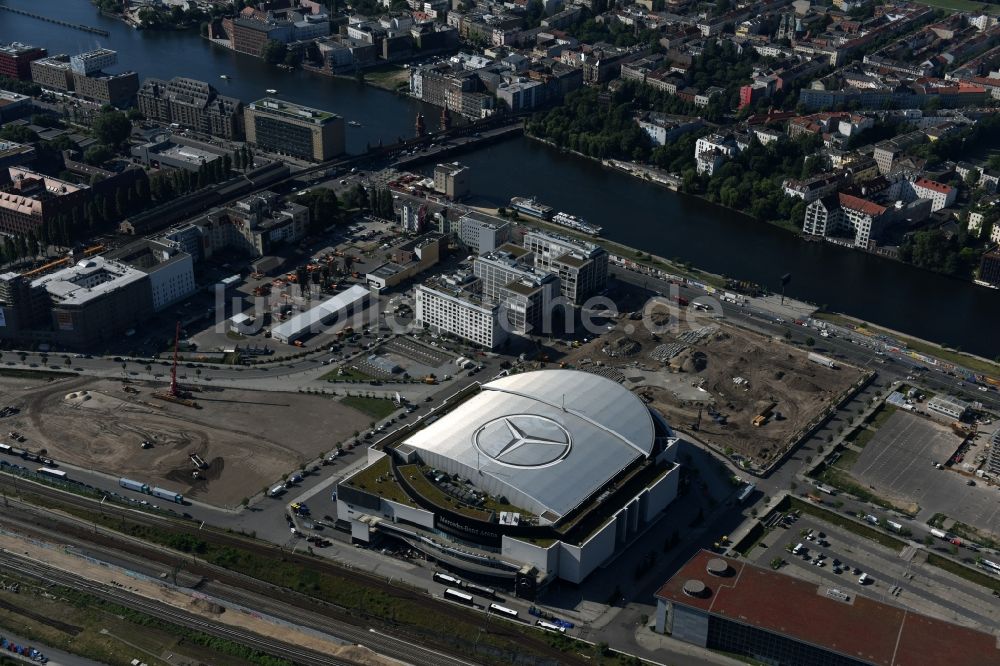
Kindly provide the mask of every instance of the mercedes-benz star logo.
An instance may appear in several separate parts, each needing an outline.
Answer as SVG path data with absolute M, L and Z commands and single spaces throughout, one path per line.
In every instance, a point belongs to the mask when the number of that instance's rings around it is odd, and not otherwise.
M 568 455 L 571 447 L 571 439 L 568 431 L 555 421 L 544 416 L 525 414 L 516 414 L 498 418 L 488 422 L 479 428 L 473 435 L 474 444 L 482 454 L 499 463 L 510 466 L 522 468 L 541 467 L 556 463 Z

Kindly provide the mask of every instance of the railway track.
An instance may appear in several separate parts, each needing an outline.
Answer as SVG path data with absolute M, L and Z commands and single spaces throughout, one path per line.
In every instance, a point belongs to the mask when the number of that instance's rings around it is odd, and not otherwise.
M 50 533 L 64 539 L 71 534 L 85 543 L 98 544 L 170 567 L 181 565 L 189 572 L 208 578 L 205 589 L 221 599 L 254 608 L 296 624 L 309 627 L 401 660 L 431 666 L 468 666 L 476 662 L 464 660 L 465 653 L 450 655 L 413 644 L 430 640 L 408 633 L 406 627 L 388 627 L 383 619 L 368 620 L 358 612 L 270 583 L 157 546 L 109 529 L 99 528 L 82 519 L 44 512 L 39 513 L 53 523 Z M 344 569 L 335 563 L 281 551 L 274 545 L 205 526 L 201 531 L 186 520 L 155 515 L 107 503 L 101 505 L 95 500 L 20 479 L 17 484 L 23 494 L 30 485 L 30 493 L 90 511 L 99 511 L 135 523 L 185 532 L 218 546 L 238 547 L 263 557 L 283 559 L 355 583 L 359 582 L 396 598 L 413 602 L 427 609 L 427 613 L 440 618 L 444 628 L 452 618 L 467 624 L 475 616 L 454 605 L 428 597 L 424 591 L 397 586 L 367 572 Z M 523 646 L 537 655 L 544 655 L 559 664 L 585 664 L 583 657 L 555 649 L 541 637 L 528 636 L 502 623 L 491 623 L 484 632 Z M 13 486 L 11 476 L 0 474 L 0 488 Z M 454 645 L 438 643 L 445 652 L 456 649 Z M 387 630 L 402 634 L 401 639 L 386 635 Z
M 275 656 L 287 659 L 295 663 L 310 666 L 352 666 L 350 662 L 303 648 L 260 636 L 252 632 L 208 620 L 199 616 L 184 612 L 171 606 L 152 601 L 113 586 L 107 586 L 35 561 L 28 561 L 10 552 L 0 552 L 0 559 L 6 572 L 48 583 L 53 583 L 79 590 L 171 623 L 233 641 Z

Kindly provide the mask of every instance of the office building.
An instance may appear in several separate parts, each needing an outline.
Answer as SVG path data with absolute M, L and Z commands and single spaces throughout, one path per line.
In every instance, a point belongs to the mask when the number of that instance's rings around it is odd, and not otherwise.
M 459 200 L 467 196 L 471 192 L 470 173 L 469 168 L 459 163 L 455 162 L 446 164 L 439 164 L 435 167 L 433 176 L 434 182 L 434 190 L 452 200 Z
M 47 55 L 46 49 L 16 42 L 0 46 L 0 76 L 20 80 L 31 80 L 31 75 L 30 63 Z
M 951 666 L 977 666 L 1000 662 L 1000 649 L 994 635 L 932 618 L 903 607 L 869 598 L 853 581 L 818 584 L 750 564 L 746 560 L 722 557 L 701 550 L 657 591 L 656 631 L 669 633 L 672 638 L 716 651 L 752 658 L 755 663 L 836 666 L 906 666 L 918 664 L 947 664 Z
M 153 301 L 147 273 L 125 264 L 98 256 L 86 259 L 33 281 L 30 287 L 43 293 L 50 318 L 50 328 L 58 344 L 76 348 L 87 347 L 117 338 L 128 329 L 138 326 L 153 314 Z
M 103 67 L 115 64 L 117 60 L 117 53 L 106 49 L 99 49 L 70 57 L 64 54 L 34 60 L 30 64 L 33 81 L 45 88 L 61 92 L 74 92 L 80 97 L 103 104 L 123 107 L 131 105 L 139 87 L 138 74 L 132 71 L 113 74 L 104 72 Z
M 192 295 L 196 290 L 192 256 L 173 243 L 146 239 L 129 244 L 106 254 L 105 259 L 127 265 L 147 275 L 153 310 L 159 311 Z
M 71 216 L 74 209 L 81 211 L 89 199 L 89 188 L 30 171 L 22 167 L 7 167 L 6 174 L 9 181 L 6 185 L 0 185 L 0 232 L 19 234 L 29 234 L 37 231 L 42 225 L 53 221 L 61 215 Z
M 69 55 L 62 54 L 36 59 L 30 62 L 31 80 L 44 88 L 63 92 L 72 90 L 74 85 L 73 73 L 71 69 Z
M 35 158 L 36 152 L 33 146 L 29 144 L 20 144 L 13 142 L 0 140 L 0 173 L 6 172 L 8 167 L 22 165 L 29 163 Z
M 252 103 L 245 109 L 245 129 L 247 141 L 261 150 L 318 162 L 327 161 L 345 152 L 345 127 L 343 118 L 335 114 L 294 104 L 273 98 L 266 98 Z
M 436 411 L 434 419 L 424 419 L 370 450 L 367 466 L 337 484 L 337 516 L 350 522 L 354 539 L 368 543 L 378 535 L 402 539 L 451 569 L 489 576 L 492 585 L 513 589 L 519 597 L 532 598 L 538 590 L 556 579 L 576 584 L 627 548 L 653 525 L 676 496 L 681 469 L 675 462 L 678 439 L 662 416 L 647 407 L 640 398 L 610 379 L 574 370 L 555 369 L 520 373 L 492 380 Z
M 88 75 L 73 72 L 74 92 L 81 97 L 102 104 L 109 104 L 113 106 L 124 108 L 132 105 L 139 87 L 138 73 L 132 71 L 112 74 L 100 72 Z
M 958 188 L 942 183 L 937 182 L 926 178 L 919 178 L 912 181 L 906 181 L 906 185 L 912 189 L 913 196 L 917 198 L 931 199 L 931 211 L 934 212 L 952 205 L 957 197 Z
M 414 323 L 435 332 L 451 334 L 489 349 L 496 348 L 507 339 L 507 333 L 500 321 L 501 308 L 499 303 L 483 298 L 476 278 L 470 272 L 458 272 L 432 279 L 417 286 L 415 294 L 416 305 Z
M 501 319 L 509 332 L 521 335 L 543 330 L 546 323 L 546 310 L 560 293 L 559 279 L 557 275 L 535 269 L 533 265 L 533 256 L 528 250 L 512 244 L 505 244 L 496 250 L 477 257 L 473 264 L 474 274 L 480 281 L 484 298 L 501 303 Z
M 75 73 L 87 76 L 102 71 L 108 67 L 117 64 L 117 52 L 109 49 L 100 48 L 94 50 L 75 55 L 70 58 L 70 69 Z
M 524 235 L 523 247 L 533 253 L 535 268 L 556 274 L 560 281 L 561 294 L 575 305 L 580 305 L 589 297 L 597 294 L 605 288 L 608 274 L 608 254 L 601 246 L 584 241 L 580 241 L 551 233 L 532 230 Z
M 145 166 L 167 166 L 177 169 L 183 169 L 196 173 L 204 166 L 229 156 L 232 163 L 233 151 L 217 144 L 198 141 L 179 134 L 174 134 L 166 131 L 157 135 L 149 142 L 133 147 L 129 152 Z
M 511 239 L 512 227 L 510 223 L 484 215 L 475 211 L 469 211 L 460 218 L 458 225 L 458 239 L 474 253 L 483 253 L 492 251 Z
M 219 95 L 217 90 L 207 83 L 190 78 L 176 77 L 168 81 L 150 78 L 146 80 L 137 94 L 138 109 L 147 118 L 164 123 L 176 123 L 200 133 L 231 140 L 243 139 L 244 112 L 242 101 L 236 98 Z
M 28 96 L 5 90 L 0 90 L 0 123 L 4 123 L 30 115 L 35 109 L 32 98 Z

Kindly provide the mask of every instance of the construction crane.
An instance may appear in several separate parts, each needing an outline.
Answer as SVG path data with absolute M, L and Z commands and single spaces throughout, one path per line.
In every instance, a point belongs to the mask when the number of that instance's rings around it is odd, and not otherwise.
M 200 405 L 187 397 L 187 392 L 180 389 L 177 380 L 178 350 L 179 346 L 180 322 L 178 321 L 176 325 L 172 367 L 171 370 L 171 380 L 169 388 L 166 392 L 153 392 L 153 397 L 166 401 L 172 402 L 194 408 L 200 409 Z

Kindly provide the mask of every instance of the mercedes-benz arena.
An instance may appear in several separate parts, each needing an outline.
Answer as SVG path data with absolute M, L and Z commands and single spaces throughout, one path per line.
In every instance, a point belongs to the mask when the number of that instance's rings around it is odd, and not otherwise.
M 401 538 L 452 567 L 482 574 L 492 571 L 497 578 L 533 578 L 535 586 L 557 578 L 579 583 L 650 525 L 677 494 L 679 471 L 675 461 L 677 439 L 664 419 L 618 383 L 594 374 L 570 370 L 545 370 L 502 377 L 471 391 L 467 398 L 456 400 L 369 449 L 369 465 L 338 485 L 338 517 L 351 520 L 353 537 L 368 542 L 376 530 Z

